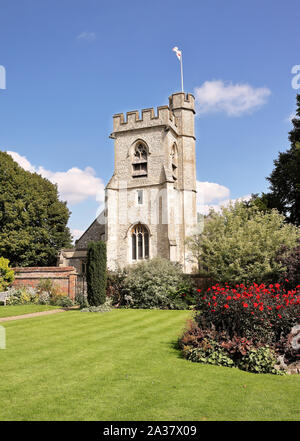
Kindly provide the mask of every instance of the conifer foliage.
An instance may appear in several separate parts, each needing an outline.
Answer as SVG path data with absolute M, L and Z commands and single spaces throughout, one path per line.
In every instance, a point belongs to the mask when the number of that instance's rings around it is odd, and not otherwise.
M 285 215 L 288 221 L 297 225 L 300 226 L 300 93 L 297 96 L 297 108 L 295 117 L 292 120 L 293 128 L 289 133 L 289 139 L 291 146 L 286 152 L 280 152 L 278 157 L 274 162 L 275 167 L 270 176 L 267 178 L 270 183 L 270 192 L 264 195 L 263 198 L 269 208 L 275 208 Z
M 98 306 L 105 303 L 106 297 L 107 274 L 106 251 L 106 244 L 102 241 L 97 242 L 91 242 L 88 244 L 87 261 L 86 279 L 87 283 L 87 296 L 89 305 L 94 306 Z

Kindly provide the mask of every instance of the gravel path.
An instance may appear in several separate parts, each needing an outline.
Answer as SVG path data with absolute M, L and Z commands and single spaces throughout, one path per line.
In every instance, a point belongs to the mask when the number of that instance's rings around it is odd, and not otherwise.
M 0 322 L 3 322 L 15 320 L 30 318 L 40 316 L 58 313 L 67 311 L 69 309 L 63 309 L 59 308 L 61 309 L 54 309 L 46 311 L 25 314 L 16 316 L 12 316 L 8 317 L 0 318 Z

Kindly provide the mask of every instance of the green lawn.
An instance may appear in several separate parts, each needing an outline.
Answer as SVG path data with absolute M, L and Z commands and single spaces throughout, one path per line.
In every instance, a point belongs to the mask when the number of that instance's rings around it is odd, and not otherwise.
M 256 375 L 233 369 L 192 363 L 182 359 L 173 344 L 180 332 L 189 313 L 185 311 L 116 310 L 104 314 L 75 311 L 5 323 L 8 349 L 0 350 L 0 420 L 171 420 L 300 420 L 300 375 L 288 376 Z
M 60 309 L 60 307 L 56 306 L 44 305 L 40 305 L 28 304 L 26 305 L 14 305 L 4 306 L 0 305 L 0 318 L 1 318 L 20 315 L 38 312 L 40 312 L 53 309 Z

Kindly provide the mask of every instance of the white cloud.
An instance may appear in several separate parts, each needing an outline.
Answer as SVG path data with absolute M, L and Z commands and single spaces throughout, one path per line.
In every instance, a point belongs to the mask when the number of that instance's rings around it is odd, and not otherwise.
M 16 152 L 11 151 L 7 151 L 8 154 L 23 168 L 27 171 L 34 172 L 36 171 L 34 166 L 29 162 L 25 156 L 22 156 Z
M 267 87 L 255 88 L 248 84 L 239 84 L 225 83 L 221 80 L 205 81 L 202 86 L 195 88 L 196 111 L 200 115 L 208 113 L 224 112 L 229 116 L 239 116 L 245 113 L 249 113 L 255 110 L 265 104 L 267 98 L 271 93 Z
M 222 185 L 216 183 L 208 182 L 197 181 L 197 197 L 203 201 L 203 203 L 211 202 L 215 200 L 223 199 L 228 198 L 230 194 L 230 190 L 226 187 Z
M 96 34 L 93 32 L 87 32 L 85 31 L 81 33 L 77 36 L 77 39 L 89 41 L 90 42 L 95 40 L 96 38 Z
M 26 170 L 31 172 L 35 172 L 50 180 L 53 183 L 57 184 L 61 199 L 66 200 L 69 204 L 74 205 L 83 201 L 90 197 L 96 199 L 96 201 L 100 203 L 104 201 L 104 184 L 101 178 L 97 177 L 94 169 L 90 167 L 83 169 L 73 167 L 66 171 L 62 172 L 55 172 L 48 170 L 41 166 L 35 167 L 28 161 L 26 157 L 19 155 L 17 152 L 9 151 L 8 152 L 17 163 Z
M 209 213 L 210 209 L 220 212 L 222 206 L 228 206 L 230 202 L 234 203 L 236 201 L 249 200 L 251 197 L 251 195 L 246 195 L 239 198 L 233 199 L 230 198 L 230 190 L 226 187 L 222 185 L 216 183 L 206 182 L 197 181 L 197 212 L 206 215 Z

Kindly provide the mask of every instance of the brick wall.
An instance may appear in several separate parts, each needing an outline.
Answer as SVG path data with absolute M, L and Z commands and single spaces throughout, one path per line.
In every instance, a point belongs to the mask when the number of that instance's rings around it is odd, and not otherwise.
M 72 265 L 67 267 L 21 267 L 13 268 L 15 273 L 15 278 L 13 286 L 27 286 L 36 287 L 41 279 L 49 279 L 62 290 L 63 293 L 68 296 L 73 300 L 75 299 L 75 295 L 77 276 L 76 270 Z

